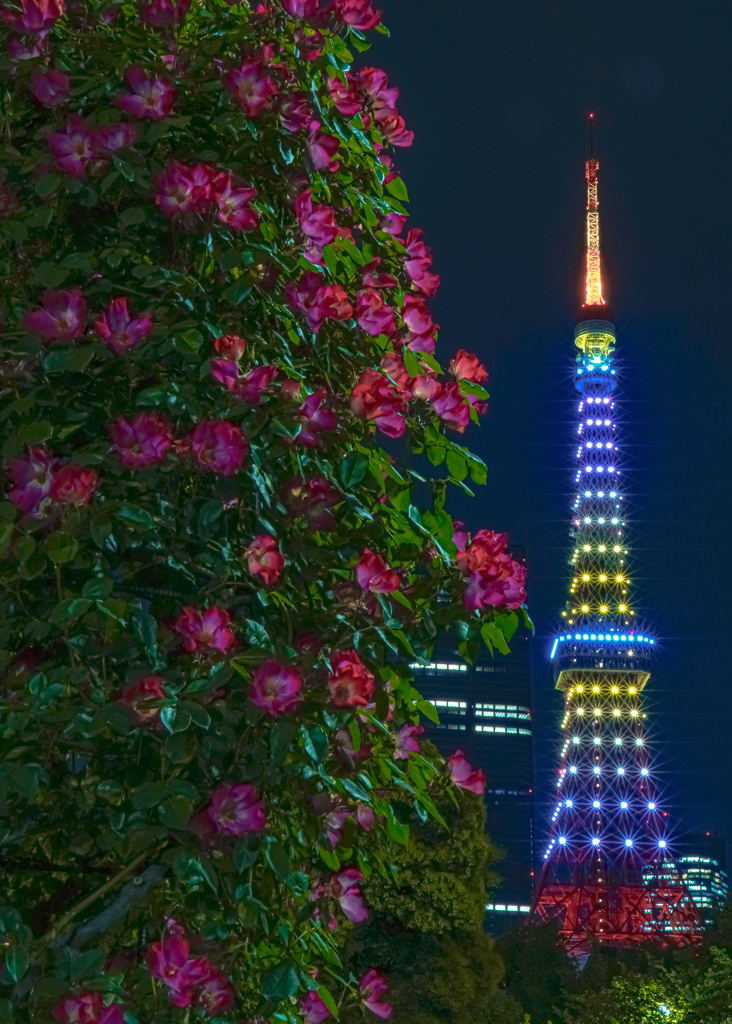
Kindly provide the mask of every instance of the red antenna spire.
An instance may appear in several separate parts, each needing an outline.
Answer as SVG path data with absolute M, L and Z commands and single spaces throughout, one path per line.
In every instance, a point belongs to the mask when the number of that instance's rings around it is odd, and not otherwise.
M 594 114 L 589 114 L 590 140 L 590 159 L 586 160 L 585 169 L 587 184 L 587 240 L 585 306 L 605 305 L 602 290 L 598 192 L 598 176 L 599 162 L 594 157 Z

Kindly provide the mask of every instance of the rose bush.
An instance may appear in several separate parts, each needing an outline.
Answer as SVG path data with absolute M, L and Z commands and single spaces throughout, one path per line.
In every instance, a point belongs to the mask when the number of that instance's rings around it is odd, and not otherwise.
M 375 963 L 356 976 L 343 967 L 331 922 L 367 920 L 360 882 L 387 869 L 389 845 L 409 840 L 403 800 L 424 821 L 456 785 L 476 789 L 473 769 L 419 758 L 418 715 L 436 716 L 412 685 L 408 662 L 429 660 L 434 636 L 447 626 L 459 632 L 466 653 L 479 637 L 504 650 L 523 600 L 523 577 L 477 536 L 462 563 L 445 503 L 447 483 L 483 482 L 484 465 L 454 440 L 486 400 L 478 359 L 460 349 L 448 381 L 434 355 L 436 330 L 427 302 L 439 283 L 418 230 L 404 235 L 407 194 L 391 152 L 413 140 L 395 106 L 399 95 L 377 68 L 348 69 L 381 14 L 368 0 L 229 2 L 222 0 L 7 0 L 1 13 L 4 134 L 0 146 L 0 411 L 3 427 L 0 533 L 1 808 L 0 1021 L 111 1024 L 173 1021 L 320 1020 L 343 1013 L 389 1016 L 388 982 Z M 433 495 L 422 510 L 412 500 L 414 483 Z

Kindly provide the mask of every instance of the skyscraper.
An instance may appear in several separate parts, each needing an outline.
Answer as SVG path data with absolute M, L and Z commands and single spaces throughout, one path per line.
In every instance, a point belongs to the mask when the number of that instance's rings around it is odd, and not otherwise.
M 563 742 L 556 784 L 556 801 L 536 897 L 535 919 L 556 921 L 569 951 L 579 956 L 597 942 L 618 947 L 648 941 L 675 945 L 699 939 L 699 916 L 674 862 L 673 840 L 657 780 L 658 769 L 653 744 L 647 736 L 643 692 L 649 679 L 655 640 L 641 622 L 630 595 L 631 579 L 624 507 L 626 467 L 616 425 L 622 410 L 616 393 L 615 328 L 603 291 L 598 192 L 598 161 L 592 156 L 585 165 L 587 189 L 585 294 L 575 330 L 577 410 L 574 455 L 569 597 L 550 653 L 558 689 L 564 693 Z
M 472 666 L 458 655 L 457 640 L 449 635 L 439 637 L 435 646 L 430 666 L 413 665 L 416 684 L 421 693 L 435 705 L 440 717 L 440 725 L 433 725 L 423 719 L 429 736 L 446 756 L 461 749 L 474 767 L 482 768 L 486 775 L 485 798 L 488 810 L 487 830 L 492 841 L 504 851 L 504 858 L 494 867 L 501 880 L 492 893 L 487 910 L 488 928 L 494 935 L 527 919 L 533 894 L 533 751 L 528 632 L 523 628 L 511 639 L 509 655 L 492 655 L 484 648 Z M 514 547 L 511 552 L 513 559 L 524 561 L 523 553 Z
M 703 832 L 680 836 L 677 844 L 678 856 L 677 862 L 683 878 L 701 915 L 705 926 L 712 925 L 714 912 L 724 905 L 728 896 L 727 860 L 725 839 L 711 832 Z

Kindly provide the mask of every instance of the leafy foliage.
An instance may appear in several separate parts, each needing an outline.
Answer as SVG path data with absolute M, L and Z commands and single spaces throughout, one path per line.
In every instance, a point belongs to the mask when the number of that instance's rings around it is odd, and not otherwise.
M 358 381 L 390 355 L 434 397 L 440 366 L 431 354 L 424 306 L 399 233 L 407 193 L 382 148 L 407 139 L 391 113 L 377 118 L 372 94 L 362 90 L 355 114 L 344 114 L 332 99 L 356 51 L 368 47 L 350 2 L 309 22 L 288 13 L 297 3 L 230 6 L 222 0 L 126 2 L 23 0 L 20 11 L 6 9 L 0 197 L 3 456 L 8 500 L 0 504 L 2 728 L 0 855 L 5 872 L 0 1020 L 58 1020 L 125 1021 L 299 1019 L 303 996 L 314 991 L 332 1016 L 379 1000 L 341 963 L 337 941 L 324 923 L 334 906 L 313 896 L 332 873 L 357 864 L 363 875 L 389 875 L 390 844 L 408 844 L 411 823 L 433 815 L 451 783 L 445 765 L 395 759 L 395 730 L 432 710 L 413 688 L 407 662 L 429 658 L 434 635 L 447 626 L 500 647 L 517 623 L 514 611 L 467 611 L 444 488 L 486 478 L 483 463 L 441 432 L 445 423 L 461 430 L 484 391 L 467 380 L 446 384 L 441 407 L 384 377 L 390 413 L 351 398 Z M 389 277 L 378 284 L 403 326 L 378 332 L 355 296 L 376 271 Z M 360 584 L 355 566 L 374 552 L 398 574 L 398 589 Z M 409 460 L 423 454 L 438 476 L 427 481 Z M 409 435 L 382 448 L 376 424 L 396 438 L 406 422 Z M 467 963 L 477 954 L 456 937 L 453 955 Z M 306 103 L 306 124 L 292 128 L 292 108 Z M 417 508 L 415 484 L 432 496 L 430 508 Z M 362 842 L 371 822 L 379 842 Z M 319 159 L 335 142 L 338 160 Z

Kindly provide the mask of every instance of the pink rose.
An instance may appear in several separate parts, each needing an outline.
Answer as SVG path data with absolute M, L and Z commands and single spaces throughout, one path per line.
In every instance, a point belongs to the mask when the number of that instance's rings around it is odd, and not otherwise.
M 151 707 L 147 705 L 147 701 L 161 701 L 167 699 L 168 695 L 164 688 L 164 680 L 158 676 L 149 676 L 128 682 L 122 687 L 118 699 L 128 707 L 132 723 L 137 726 L 144 727 L 158 727 L 160 723 L 160 707 Z
M 331 1015 L 330 1011 L 322 999 L 315 990 L 310 990 L 301 1000 L 299 1006 L 299 1011 L 303 1018 L 305 1024 L 320 1024 Z
M 334 0 L 334 7 L 337 14 L 344 23 L 354 29 L 361 30 L 368 30 L 376 26 L 380 22 L 381 12 L 373 9 L 369 0 Z
M 336 707 L 364 707 L 369 703 L 374 691 L 374 676 L 364 665 L 354 650 L 345 650 L 333 655 L 330 660 L 335 672 L 327 680 L 332 702 Z
M 363 106 L 365 97 L 362 89 L 359 83 L 350 72 L 346 71 L 342 73 L 345 79 L 345 83 L 338 76 L 326 77 L 326 83 L 334 104 L 339 112 L 345 116 L 351 117 L 359 113 Z
M 358 416 L 368 421 L 374 421 L 377 427 L 389 437 L 401 437 L 406 427 L 403 414 L 405 406 L 404 399 L 389 379 L 373 369 L 368 369 L 361 374 L 358 382 L 351 395 L 351 409 Z
M 235 638 L 230 628 L 232 615 L 229 611 L 215 607 L 200 609 L 193 606 L 183 606 L 176 620 L 172 624 L 172 628 L 182 637 L 184 649 L 189 652 L 196 652 L 208 650 L 226 651 Z
M 136 346 L 149 334 L 152 324 L 152 316 L 148 313 L 143 313 L 139 318 L 134 318 L 129 309 L 129 298 L 121 296 L 112 299 L 104 313 L 94 323 L 94 329 L 101 339 L 118 355 Z
M 189 165 L 176 160 L 170 160 L 164 172 L 154 179 L 156 193 L 153 198 L 153 202 L 164 215 L 172 218 L 184 214 L 195 214 L 202 217 L 207 216 L 213 208 L 212 183 L 216 175 L 215 169 L 209 164 Z
M 321 124 L 317 121 L 313 121 L 310 126 L 310 131 L 308 143 L 308 152 L 313 168 L 320 170 L 326 169 L 331 172 L 335 172 L 339 166 L 339 162 L 334 159 L 340 148 L 340 139 L 318 130 Z
M 363 876 L 362 872 L 357 868 L 345 868 L 330 878 L 327 888 L 329 892 L 338 902 L 345 916 L 354 923 L 360 923 L 368 918 L 368 911 L 363 897 L 358 888 Z
M 227 477 L 234 476 L 244 465 L 249 455 L 250 447 L 246 436 L 237 424 L 224 420 L 203 420 L 194 427 L 189 436 L 189 441 L 194 458 L 198 465 L 220 476 Z
M 138 9 L 141 19 L 147 24 L 155 28 L 165 28 L 169 26 L 177 25 L 184 21 L 189 9 L 191 0 L 146 0 L 139 0 Z
M 0 11 L 0 15 L 10 29 L 20 34 L 36 35 L 43 38 L 65 11 L 65 0 L 19 0 L 20 12 L 5 6 Z
M 477 571 L 489 572 L 496 578 L 506 578 L 508 574 L 507 564 L 509 559 L 505 552 L 508 535 L 497 533 L 491 530 L 480 530 L 475 535 L 469 547 L 462 546 L 457 556 L 457 563 L 461 570 L 467 574 Z
M 383 995 L 388 991 L 388 987 L 380 973 L 374 969 L 367 971 L 360 982 L 360 991 L 365 1006 L 382 1019 L 388 1018 L 392 1012 L 392 1005 L 382 1001 Z
M 215 339 L 214 346 L 216 352 L 221 355 L 223 359 L 237 361 L 240 359 L 246 347 L 246 340 L 236 335 L 224 335 Z
M 261 61 L 255 60 L 249 60 L 244 62 L 238 70 L 231 70 L 224 77 L 224 86 L 238 101 L 246 115 L 251 118 L 255 117 L 263 110 L 271 106 L 271 99 L 278 91 L 275 82 L 264 73 Z
M 370 549 L 366 548 L 358 563 L 356 572 L 358 581 L 362 589 L 374 593 L 390 593 L 399 589 L 400 578 L 399 573 L 393 570 L 381 555 L 373 553 Z
M 362 280 L 364 287 L 371 288 L 394 288 L 398 287 L 398 282 L 395 276 L 391 274 L 378 269 L 381 263 L 381 258 L 374 258 L 362 271 Z
M 395 756 L 396 759 L 409 759 L 413 753 L 419 753 L 420 749 L 415 737 L 423 734 L 425 730 L 421 725 L 407 725 L 402 727 L 396 735 Z
M 385 142 L 397 147 L 410 147 L 414 139 L 414 133 L 406 129 L 405 121 L 399 114 L 394 114 L 379 121 L 378 123 Z
M 279 108 L 279 113 L 283 126 L 288 132 L 293 133 L 309 129 L 310 124 L 313 114 L 312 109 L 306 96 L 301 94 L 291 94 L 282 98 Z
M 148 78 L 140 67 L 132 67 L 125 73 L 131 92 L 116 96 L 115 103 L 128 114 L 141 119 L 158 120 L 173 114 L 176 95 L 176 89 L 168 79 L 163 77 Z
M 370 112 L 377 122 L 381 122 L 386 118 L 396 114 L 396 103 L 399 93 L 396 87 L 389 88 L 386 74 L 383 70 L 372 67 L 365 67 L 359 72 L 358 80 L 367 95 Z
M 281 0 L 284 10 L 289 14 L 295 17 L 304 18 L 312 18 L 317 15 L 319 7 L 319 0 Z
M 326 389 L 320 389 L 307 397 L 301 406 L 293 415 L 301 424 L 299 432 L 294 440 L 296 444 L 313 448 L 321 446 L 320 434 L 338 428 L 338 419 L 335 413 L 327 408 L 322 408 L 328 394 Z
M 278 660 L 274 659 L 263 664 L 252 671 L 252 681 L 248 696 L 252 703 L 266 711 L 269 718 L 293 711 L 299 706 L 301 699 L 299 694 L 302 684 L 302 676 L 296 668 L 283 666 Z
M 389 213 L 383 217 L 379 225 L 380 229 L 385 232 L 392 235 L 399 235 L 408 217 L 395 213 Z
M 69 462 L 54 472 L 50 492 L 52 498 L 58 503 L 68 505 L 81 505 L 89 503 L 92 499 L 98 483 L 98 474 L 96 470 Z
M 394 310 L 384 300 L 380 292 L 372 288 L 368 288 L 359 291 L 357 295 L 356 316 L 359 324 L 366 333 L 372 336 L 377 336 L 383 334 L 390 335 L 397 331 L 394 316 Z
M 304 519 L 312 530 L 325 531 L 334 529 L 337 524 L 332 507 L 342 499 L 342 495 L 323 478 L 311 476 L 306 478 L 296 477 L 287 481 L 280 490 L 280 495 L 291 516 Z
M 291 306 L 304 314 L 312 330 L 317 332 L 326 319 L 347 320 L 351 318 L 353 310 L 345 292 L 341 285 L 326 285 L 318 273 L 306 271 L 298 281 L 287 286 L 286 293 L 287 299 Z
M 110 152 L 116 152 L 132 145 L 136 140 L 138 132 L 136 125 L 120 122 L 101 125 L 94 129 L 93 137 L 96 149 L 103 155 Z
M 152 943 L 148 951 L 148 964 L 151 975 L 160 979 L 170 992 L 170 998 L 173 1005 L 182 1008 L 190 1006 L 194 999 L 207 1015 L 212 1015 L 226 1008 L 233 1001 L 234 993 L 224 975 L 217 971 L 206 957 L 189 958 L 190 943 L 176 925 L 161 942 Z
M 484 366 L 480 363 L 477 357 L 463 349 L 459 349 L 449 365 L 448 371 L 458 379 L 462 379 L 478 384 L 487 379 L 488 373 Z
M 31 77 L 30 91 L 34 98 L 43 106 L 51 108 L 64 103 L 68 100 L 71 82 L 67 75 L 56 69 L 50 69 L 46 71 L 35 69 Z
M 263 803 L 256 788 L 249 783 L 235 783 L 223 782 L 215 789 L 206 810 L 206 814 L 217 832 L 227 835 L 240 836 L 245 834 L 263 831 L 267 819 Z
M 446 760 L 450 769 L 452 782 L 460 788 L 464 788 L 476 794 L 483 794 L 486 779 L 482 770 L 474 770 L 465 757 L 462 751 L 458 750 Z
M 407 371 L 401 356 L 396 353 L 389 353 L 382 358 L 380 366 L 384 373 L 397 389 L 400 394 L 404 395 L 412 392 L 413 380 Z
M 212 187 L 214 198 L 218 205 L 218 220 L 236 232 L 245 232 L 255 230 L 259 222 L 259 215 L 257 211 L 249 206 L 250 201 L 256 196 L 257 192 L 256 188 L 240 187 L 233 187 L 231 174 L 221 174 L 214 179 Z
M 275 539 L 268 535 L 261 535 L 254 538 L 244 553 L 248 566 L 248 571 L 253 575 L 260 575 L 267 586 L 277 584 L 286 560 L 279 551 Z
M 336 238 L 349 234 L 348 230 L 340 228 L 335 220 L 335 212 L 332 207 L 322 204 L 313 204 L 310 190 L 306 190 L 299 195 L 295 201 L 294 208 L 301 230 L 308 240 L 306 254 L 311 262 L 322 263 L 322 248 L 326 245 L 332 243 Z
M 429 333 L 433 325 L 432 319 L 428 309 L 422 296 L 406 295 L 405 302 L 402 312 L 402 319 L 411 332 L 417 335 L 425 335 Z
M 60 169 L 73 177 L 79 178 L 83 177 L 89 164 L 95 155 L 94 137 L 92 131 L 78 114 L 70 114 L 62 130 L 51 134 L 46 137 L 46 144 L 51 151 Z
M 321 55 L 324 44 L 324 37 L 319 31 L 315 30 L 308 31 L 303 28 L 296 28 L 294 35 L 294 42 L 298 49 L 300 57 L 304 60 L 311 62 L 315 60 Z
M 246 374 L 235 381 L 232 389 L 240 400 L 250 405 L 259 405 L 263 395 L 271 390 L 271 385 L 280 370 L 273 364 L 267 364 L 255 367 Z
M 462 434 L 469 422 L 470 414 L 470 407 L 461 393 L 457 382 L 452 382 L 441 387 L 431 399 L 433 407 L 443 421 L 450 427 Z
M 25 326 L 28 331 L 48 341 L 74 341 L 83 334 L 86 326 L 86 317 L 87 303 L 80 289 L 72 288 L 63 291 L 47 290 L 42 294 L 42 306 L 40 310 L 30 312 L 25 315 Z
M 25 515 L 38 514 L 50 507 L 53 475 L 58 460 L 41 447 L 31 447 L 26 458 L 18 458 L 11 460 L 7 468 L 8 476 L 13 485 L 6 497 Z
M 61 1024 L 124 1024 L 124 1014 L 123 1007 L 117 1003 L 112 1003 L 105 1008 L 102 994 L 95 992 L 86 992 L 78 995 L 70 996 L 52 1008 L 52 1014 L 55 1020 Z
M 138 414 L 131 420 L 120 417 L 110 425 L 109 430 L 114 452 L 126 467 L 136 469 L 157 463 L 163 460 L 167 451 L 173 443 L 173 425 L 158 412 L 143 412 Z

